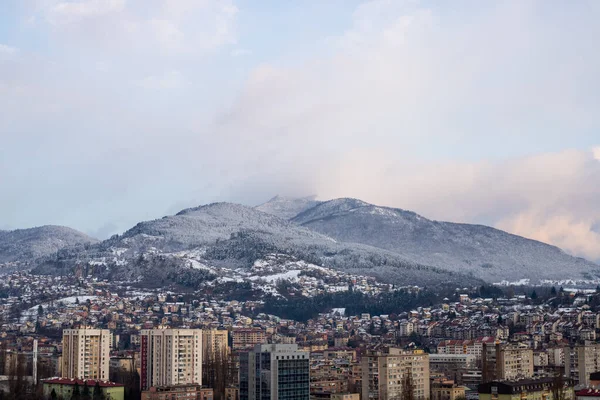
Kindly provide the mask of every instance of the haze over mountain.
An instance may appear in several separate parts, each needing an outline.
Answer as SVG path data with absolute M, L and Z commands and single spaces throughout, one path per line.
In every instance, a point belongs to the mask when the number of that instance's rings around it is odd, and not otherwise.
M 268 201 L 254 208 L 258 210 L 285 219 L 291 219 L 302 212 L 315 206 L 323 202 L 316 200 L 316 196 L 310 196 L 297 198 L 281 196 L 277 195 Z

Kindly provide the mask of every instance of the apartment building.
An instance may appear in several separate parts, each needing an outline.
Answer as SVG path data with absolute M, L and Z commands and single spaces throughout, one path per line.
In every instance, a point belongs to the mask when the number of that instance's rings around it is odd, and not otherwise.
M 180 385 L 202 385 L 202 329 L 154 329 L 141 331 L 141 344 L 140 348 L 141 358 L 141 367 L 140 382 L 142 391 L 147 391 L 151 387 L 158 387 Z
M 265 333 L 262 329 L 254 328 L 244 328 L 240 329 L 235 329 L 232 331 L 233 351 L 246 350 L 252 350 L 256 344 L 261 344 L 266 343 L 266 337 Z
M 228 354 L 229 349 L 228 340 L 229 336 L 227 330 L 220 330 L 213 329 L 209 330 L 202 330 L 202 346 L 204 353 L 204 357 L 209 359 L 213 359 L 218 356 L 222 356 Z
M 63 330 L 63 334 L 62 375 L 64 378 L 77 379 L 109 380 L 110 354 L 110 349 L 112 341 L 112 335 L 109 330 L 80 328 L 82 329 L 67 329 Z
M 309 377 L 310 373 L 309 356 L 308 352 L 298 350 L 298 346 L 294 344 L 258 344 L 252 351 L 240 353 L 240 400 L 278 400 L 310 400 L 310 382 Z
M 524 345 L 496 345 L 496 379 L 501 380 L 513 380 L 529 378 L 533 377 L 534 373 L 534 355 L 533 350 Z
M 600 344 L 588 343 L 587 344 L 575 346 L 565 349 L 565 374 L 579 384 L 585 386 L 589 386 L 590 382 L 590 374 L 596 372 L 600 371 Z
M 412 387 L 414 399 L 430 399 L 429 364 L 429 355 L 420 350 L 408 351 L 395 348 L 388 348 L 383 351 L 371 352 L 364 354 L 361 360 L 362 372 L 362 398 L 374 400 L 390 400 L 402 397 L 402 391 Z

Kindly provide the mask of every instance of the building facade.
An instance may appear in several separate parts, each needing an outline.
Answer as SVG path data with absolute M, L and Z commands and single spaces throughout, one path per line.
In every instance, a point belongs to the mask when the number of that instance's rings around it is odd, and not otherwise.
M 50 398 L 53 390 L 58 399 L 71 399 L 76 386 L 77 384 L 80 394 L 83 390 L 86 385 L 92 394 L 93 393 L 97 384 L 103 394 L 105 399 L 116 400 L 124 400 L 124 385 L 112 382 L 103 381 L 62 378 L 51 378 L 42 381 L 44 398 Z
M 148 390 L 141 393 L 141 400 L 213 400 L 214 394 L 212 388 L 206 388 L 196 385 L 178 385 L 176 386 L 152 387 Z
M 154 329 L 141 331 L 141 337 L 140 354 L 141 358 L 140 375 L 140 383 L 142 391 L 146 391 L 153 387 L 181 385 L 202 385 L 202 329 Z
M 310 400 L 310 377 L 309 352 L 298 351 L 298 346 L 294 344 L 264 344 L 256 345 L 253 351 L 240 353 L 240 400 Z
M 62 376 L 66 378 L 77 379 L 84 379 L 109 380 L 110 350 L 112 340 L 112 336 L 110 330 L 96 329 L 67 329 L 63 330 Z
M 429 355 L 420 350 L 406 351 L 395 348 L 389 348 L 384 351 L 373 352 L 365 354 L 362 358 L 362 399 L 387 400 L 401 398 L 404 390 L 413 390 L 413 399 L 430 399 L 430 384 Z

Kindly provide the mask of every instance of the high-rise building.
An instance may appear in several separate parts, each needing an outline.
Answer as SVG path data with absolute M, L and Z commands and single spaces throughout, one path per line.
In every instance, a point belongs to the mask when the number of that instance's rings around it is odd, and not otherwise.
M 66 378 L 75 379 L 80 379 L 109 380 L 110 349 L 112 341 L 112 335 L 110 330 L 81 328 L 83 329 L 69 329 L 63 330 L 62 376 Z
M 189 385 L 193 384 L 202 385 L 202 329 L 154 329 L 141 331 L 141 369 L 140 384 L 142 390 L 147 390 L 151 387 L 158 386 Z
M 566 376 L 583 386 L 588 386 L 590 382 L 590 374 L 594 372 L 600 371 L 600 344 L 595 344 L 587 343 L 584 345 L 580 345 L 565 349 L 565 372 Z
M 406 390 L 412 390 L 414 399 L 430 399 L 429 355 L 420 350 L 408 351 L 395 348 L 389 348 L 384 351 L 371 352 L 364 355 L 361 360 L 362 368 L 362 398 L 373 400 L 388 400 L 402 398 L 402 393 Z
M 204 354 L 204 358 L 214 359 L 228 354 L 229 350 L 228 339 L 228 330 L 220 330 L 212 329 L 210 330 L 203 330 L 202 337 L 203 348 Z
M 530 378 L 534 376 L 534 359 L 533 350 L 524 345 L 502 345 L 498 344 L 496 347 L 496 379 L 501 380 L 514 380 Z
M 309 352 L 299 351 L 297 344 L 260 344 L 255 346 L 254 351 L 240 353 L 240 400 L 308 400 L 310 396 L 310 379 Z

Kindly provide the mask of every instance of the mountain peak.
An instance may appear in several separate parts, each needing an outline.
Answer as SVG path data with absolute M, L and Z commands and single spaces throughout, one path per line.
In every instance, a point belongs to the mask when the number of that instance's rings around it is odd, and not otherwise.
M 280 218 L 288 220 L 291 219 L 300 213 L 321 203 L 316 200 L 316 196 L 296 197 L 292 197 L 276 195 L 268 201 L 255 207 L 256 210 L 269 214 L 274 215 Z

